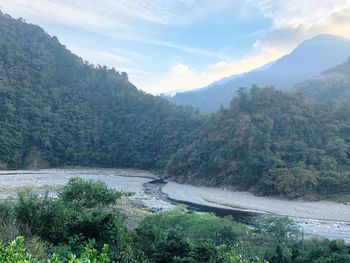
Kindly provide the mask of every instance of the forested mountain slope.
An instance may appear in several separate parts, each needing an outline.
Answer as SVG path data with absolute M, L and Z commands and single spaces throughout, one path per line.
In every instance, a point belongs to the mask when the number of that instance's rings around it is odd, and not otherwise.
M 201 124 L 200 118 L 189 109 L 175 106 L 161 98 L 152 96 L 138 90 L 128 79 L 126 73 L 119 73 L 113 69 L 88 64 L 65 48 L 55 37 L 51 37 L 39 27 L 14 19 L 7 15 L 0 14 L 0 164 L 0 168 L 11 168 L 68 165 L 120 166 L 152 169 L 162 167 L 172 153 L 176 152 L 179 147 L 190 142 L 194 136 L 194 132 Z
M 221 105 L 228 106 L 232 98 L 240 87 L 248 87 L 255 84 L 262 86 L 267 86 L 272 85 L 281 90 L 289 90 L 297 83 L 318 75 L 323 71 L 342 63 L 346 58 L 350 56 L 350 40 L 331 35 L 319 35 L 302 43 L 289 54 L 277 60 L 270 65 L 268 64 L 265 68 L 248 72 L 244 74 L 236 75 L 230 77 L 224 81 L 219 81 L 205 88 L 195 90 L 177 94 L 169 99 L 175 103 L 181 105 L 190 105 L 204 113 L 210 113 L 218 111 Z
M 329 70 L 322 72 L 322 74 L 311 79 L 300 83 L 296 85 L 293 91 L 303 93 L 305 96 L 317 101 L 326 102 L 332 101 L 335 102 L 350 102 L 350 58 L 347 61 Z
M 294 198 L 305 196 L 310 198 L 338 193 L 350 193 L 350 105 L 337 106 L 314 104 L 297 95 L 284 93 L 273 88 L 265 88 L 253 87 L 250 91 L 240 90 L 237 97 L 231 101 L 231 106 L 213 115 L 200 133 L 199 139 L 179 150 L 169 163 L 166 169 L 170 177 L 180 182 L 188 182 L 213 186 L 222 186 L 254 191 L 259 194 L 268 195 L 278 195 Z

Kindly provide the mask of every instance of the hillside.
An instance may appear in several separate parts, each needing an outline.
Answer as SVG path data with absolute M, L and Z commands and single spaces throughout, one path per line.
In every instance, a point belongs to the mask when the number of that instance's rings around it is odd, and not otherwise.
M 180 147 L 190 142 L 194 136 L 194 132 L 201 124 L 199 117 L 189 109 L 175 106 L 161 98 L 152 96 L 140 91 L 129 81 L 126 73 L 120 73 L 113 69 L 91 65 L 69 51 L 54 37 L 50 37 L 40 27 L 16 20 L 7 15 L 0 14 L 0 96 L 1 100 L 0 109 L 0 168 L 16 168 L 25 167 L 34 168 L 67 165 L 85 165 L 144 168 L 151 169 L 163 167 L 168 158 Z
M 350 58 L 347 61 L 329 70 L 322 72 L 320 75 L 303 82 L 297 84 L 293 90 L 294 91 L 303 93 L 305 96 L 317 101 L 326 102 L 330 101 L 341 102 L 348 102 L 350 99 Z
M 346 58 L 350 56 L 350 41 L 340 37 L 329 35 L 319 35 L 302 43 L 289 54 L 277 60 L 273 63 L 259 70 L 254 70 L 245 74 L 235 75 L 204 88 L 193 91 L 179 93 L 169 99 L 173 102 L 180 105 L 190 105 L 204 113 L 211 113 L 219 110 L 221 105 L 228 106 L 230 101 L 240 87 L 248 87 L 254 84 L 262 86 L 267 86 L 272 85 L 281 90 L 289 90 L 298 82 L 303 81 L 319 74 L 323 71 L 343 62 Z
M 200 133 L 199 139 L 179 150 L 169 163 L 167 169 L 168 175 L 173 179 L 179 182 L 187 182 L 212 186 L 219 186 L 253 191 L 258 194 L 284 196 L 290 198 L 306 197 L 310 198 L 350 192 L 349 156 L 350 152 L 350 106 L 329 106 L 314 104 L 297 95 L 285 93 L 271 88 L 265 88 L 253 87 L 250 91 L 240 90 L 237 97 L 233 99 L 229 108 L 213 115 Z

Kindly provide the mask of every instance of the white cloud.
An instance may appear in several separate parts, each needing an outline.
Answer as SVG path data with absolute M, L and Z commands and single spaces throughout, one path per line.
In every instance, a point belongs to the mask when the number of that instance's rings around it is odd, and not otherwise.
M 304 40 L 320 34 L 332 34 L 350 38 L 350 0 L 265 0 L 258 3 L 258 7 L 262 15 L 272 20 L 273 24 L 272 30 L 256 43 L 255 48 L 264 48 L 270 46 L 282 50 L 286 53 L 292 50 L 298 44 Z M 247 2 L 255 2 L 251 0 Z
M 214 2 L 210 0 L 147 0 L 86 0 L 82 1 L 62 0 L 0 0 L 0 6 L 3 11 L 15 16 L 30 17 L 36 23 L 44 22 L 54 24 L 61 24 L 102 34 L 118 39 L 165 47 L 205 57 L 215 58 L 217 62 L 207 66 L 203 71 L 181 63 L 169 68 L 168 72 L 159 76 L 155 76 L 131 66 L 127 63 L 140 59 L 140 55 L 132 51 L 111 49 L 107 51 L 98 50 L 71 43 L 65 43 L 72 50 L 91 62 L 117 67 L 121 70 L 126 70 L 138 86 L 152 93 L 176 90 L 186 90 L 205 86 L 216 80 L 233 74 L 237 74 L 251 70 L 277 58 L 289 52 L 305 39 L 324 33 L 334 34 L 350 38 L 350 0 L 248 0 L 242 5 L 229 0 Z M 228 61 L 226 55 L 218 52 L 171 42 L 153 32 L 153 26 L 187 26 L 197 20 L 207 19 L 208 15 L 218 15 L 224 10 L 236 8 L 242 9 L 237 15 L 245 16 L 256 15 L 251 10 L 259 9 L 260 14 L 272 21 L 272 27 L 258 32 L 258 38 L 247 55 L 234 61 Z M 146 33 L 143 26 L 148 23 L 152 25 Z
M 109 6 L 123 14 L 148 21 L 166 25 L 172 25 L 181 24 L 185 23 L 185 18 L 181 16 L 177 13 L 173 11 L 174 5 L 174 1 L 151 0 L 147 1 L 139 0 L 119 0 L 115 1 L 111 0 L 104 0 L 102 4 L 105 4 Z M 185 4 L 186 4 L 186 1 L 181 1 Z
M 182 64 L 177 65 L 170 70 L 151 85 L 145 80 L 144 86 L 149 92 L 156 93 L 163 92 L 184 91 L 206 86 L 211 83 L 224 77 L 249 71 L 279 58 L 288 53 L 304 40 L 320 34 L 333 34 L 345 37 L 350 38 L 350 1 L 346 0 L 265 0 L 259 2 L 258 7 L 263 15 L 273 21 L 273 27 L 269 30 L 265 31 L 263 36 L 254 43 L 249 54 L 240 59 L 233 61 L 227 61 L 223 60 L 209 66 L 204 70 L 200 71 Z M 247 1 L 255 5 L 256 1 L 249 0 Z
M 235 74 L 243 73 L 259 67 L 284 55 L 284 53 L 271 48 L 267 50 L 265 49 L 259 52 L 252 53 L 241 59 L 229 62 L 223 61 L 213 64 L 207 66 L 206 70 L 199 71 L 194 68 L 191 68 L 187 65 L 181 63 L 174 66 L 170 69 L 168 73 L 162 75 L 156 78 L 143 78 L 139 86 L 148 92 L 155 94 L 164 93 L 168 93 L 172 94 L 176 92 L 191 90 L 192 89 L 204 87 L 219 79 Z
M 182 45 L 181 45 L 166 41 L 159 41 L 151 40 L 144 38 L 137 38 L 134 40 L 149 44 L 166 47 L 176 49 L 188 53 L 205 56 L 208 57 L 221 58 L 227 57 L 226 55 L 218 52 L 214 52 L 206 50 L 199 48 L 194 48 Z
M 192 75 L 193 73 L 193 71 L 186 65 L 182 64 L 178 64 L 174 66 L 171 70 L 171 74 L 176 76 L 177 75 L 183 75 L 188 74 Z
M 320 24 L 326 21 L 335 11 L 344 9 L 350 7 L 350 2 L 347 0 L 278 0 L 264 0 L 257 3 L 253 1 L 259 8 L 264 16 L 272 19 L 274 24 L 274 28 L 279 28 L 294 27 L 302 25 L 305 26 L 313 26 L 316 24 Z M 253 0 L 248 0 L 251 2 Z
M 186 52 L 187 53 L 222 59 L 226 56 L 220 53 L 192 47 L 171 42 L 148 37 L 146 33 L 141 31 L 135 24 L 138 20 L 151 22 L 164 25 L 183 25 L 189 20 L 184 16 L 180 15 L 177 9 L 179 5 L 183 7 L 187 7 L 194 3 L 194 0 L 181 0 L 177 1 L 157 0 L 151 0 L 147 1 L 139 0 L 102 0 L 98 1 L 90 0 L 80 1 L 58 0 L 33 0 L 29 1 L 25 0 L 0 0 L 0 6 L 4 11 L 19 17 L 31 17 L 33 22 L 41 24 L 41 22 L 50 23 L 63 24 L 110 36 L 114 38 L 130 41 L 136 41 L 142 43 L 166 47 Z
M 10 0 L 0 0 L 0 5 L 2 9 L 12 14 L 24 16 L 30 14 L 46 21 L 63 23 L 68 25 L 81 27 L 89 29 L 97 28 L 109 31 L 117 28 L 129 27 L 132 20 L 138 20 L 151 22 L 166 25 L 176 25 L 185 23 L 185 18 L 175 11 L 173 1 L 151 0 L 147 1 L 137 0 L 102 0 L 98 1 L 90 0 L 79 1 L 63 0 Z M 181 1 L 185 5 L 189 4 L 185 1 Z
M 37 0 L 32 0 L 28 1 L 24 0 L 13 0 L 9 1 L 5 0 L 1 0 L 0 5 L 3 10 L 17 16 L 27 17 L 30 16 L 39 21 L 43 20 L 47 22 L 64 24 L 82 28 L 99 29 L 118 26 L 122 26 L 120 22 L 97 13 L 92 10 L 81 8 L 61 2 Z
M 239 60 L 231 61 L 223 61 L 210 65 L 204 71 L 198 71 L 191 69 L 185 65 L 177 65 L 175 68 L 183 70 L 182 74 L 174 74 L 174 67 L 170 72 L 162 77 L 156 84 L 151 86 L 146 85 L 150 92 L 156 93 L 160 91 L 183 91 L 203 87 L 219 79 L 235 74 L 246 72 L 261 66 L 271 61 L 275 60 L 288 53 L 304 40 L 319 34 L 328 33 L 350 38 L 350 1 L 299 0 L 279 0 L 275 1 L 268 0 L 260 2 L 259 8 L 263 14 L 273 20 L 273 28 L 265 32 L 264 36 L 255 42 L 249 54 Z

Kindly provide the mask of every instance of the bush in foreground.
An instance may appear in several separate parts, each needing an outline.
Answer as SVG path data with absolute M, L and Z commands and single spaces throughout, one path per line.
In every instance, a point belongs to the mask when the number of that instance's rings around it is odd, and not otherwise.
M 29 191 L 21 193 L 19 200 L 0 203 L 0 241 L 0 262 L 9 263 L 19 262 L 24 263 L 58 263 L 65 262 L 78 263 L 99 262 L 136 263 L 258 263 L 264 262 L 277 263 L 337 263 L 350 262 L 350 246 L 343 241 L 338 240 L 332 241 L 325 239 L 301 239 L 297 230 L 292 221 L 286 218 L 266 218 L 254 229 L 235 222 L 230 218 L 222 218 L 206 213 L 189 212 L 180 207 L 170 211 L 152 214 L 144 219 L 135 230 L 128 229 L 124 223 L 124 217 L 114 205 L 120 194 L 100 182 L 86 181 L 72 178 L 56 199 L 47 195 L 41 196 Z
M 13 240 L 7 247 L 4 243 L 0 243 L 0 262 L 5 263 L 60 263 L 65 261 L 61 258 L 66 258 L 69 263 L 93 263 L 91 262 L 106 263 L 111 262 L 111 261 L 108 255 L 108 247 L 109 246 L 105 245 L 100 253 L 95 249 L 87 247 L 84 249 L 79 257 L 71 253 L 66 256 L 67 257 L 62 257 L 58 254 L 54 254 L 50 257 L 46 259 L 40 259 L 36 258 L 26 250 L 24 238 L 20 236 Z

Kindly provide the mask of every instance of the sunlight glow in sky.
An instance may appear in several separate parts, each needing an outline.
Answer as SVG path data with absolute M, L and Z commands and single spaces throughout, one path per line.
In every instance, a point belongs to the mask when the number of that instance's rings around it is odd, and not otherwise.
M 220 78 L 254 69 L 280 57 L 289 52 L 304 40 L 322 33 L 334 34 L 350 38 L 350 0 L 244 0 L 240 1 L 224 0 L 91 0 L 78 1 L 70 0 L 0 0 L 1 11 L 16 18 L 23 17 L 26 21 L 41 26 L 51 35 L 55 35 L 68 49 L 92 63 L 106 65 L 128 73 L 130 79 L 138 88 L 154 94 L 194 89 L 203 87 Z

